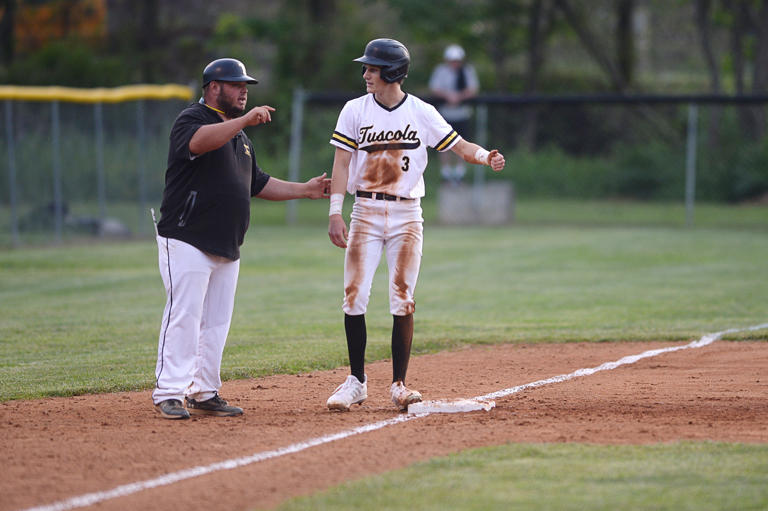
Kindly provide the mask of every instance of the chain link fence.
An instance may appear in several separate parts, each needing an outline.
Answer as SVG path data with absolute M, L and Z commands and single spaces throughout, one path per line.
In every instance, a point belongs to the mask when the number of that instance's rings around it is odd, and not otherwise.
M 55 87 L 0 87 L 0 96 L 3 100 L 4 131 L 0 149 L 4 179 L 0 182 L 0 246 L 60 242 L 85 236 L 99 238 L 130 237 L 153 232 L 148 210 L 162 195 L 168 136 L 173 121 L 180 110 L 193 97 L 189 87 L 171 85 L 167 86 L 135 86 L 112 89 L 71 89 Z
M 556 205 L 571 202 L 674 204 L 674 224 L 694 224 L 694 205 L 711 204 L 753 207 L 752 223 L 768 226 L 768 145 L 766 123 L 768 97 L 694 96 L 537 96 L 483 95 L 474 100 L 474 141 L 506 153 L 507 169 L 498 175 L 482 167 L 470 168 L 464 180 L 474 208 L 488 204 L 482 188 L 498 183 L 511 183 L 517 204 L 541 204 L 534 213 L 543 221 L 578 222 L 571 211 L 560 211 Z M 148 208 L 159 206 L 162 195 L 169 132 L 174 119 L 193 96 L 189 88 L 153 93 L 116 89 L 81 92 L 84 96 L 62 98 L 58 87 L 41 96 L 12 96 L 0 86 L 4 110 L 4 132 L 0 148 L 0 246 L 59 242 L 81 237 L 98 238 L 148 236 L 153 233 Z M 277 105 L 283 114 L 269 125 L 247 129 L 262 168 L 276 177 L 302 181 L 331 170 L 334 151 L 328 142 L 343 103 L 356 95 L 297 91 L 292 106 Z M 259 219 L 282 223 L 327 222 L 327 206 L 322 200 L 257 205 Z M 427 196 L 423 202 L 426 219 L 439 221 L 438 200 L 445 186 L 441 181 L 438 156 L 432 150 L 426 175 Z
M 471 139 L 489 148 L 498 148 L 506 155 L 507 169 L 498 175 L 478 165 L 464 176 L 465 191 L 477 213 L 487 204 L 486 188 L 495 183 L 512 183 L 516 203 L 540 205 L 532 214 L 547 222 L 577 223 L 570 210 L 562 211 L 551 205 L 570 203 L 639 204 L 658 207 L 658 216 L 674 212 L 669 225 L 692 225 L 695 221 L 694 205 L 734 206 L 732 213 L 740 207 L 755 207 L 746 216 L 748 225 L 768 228 L 768 140 L 766 134 L 767 96 L 682 95 L 672 96 L 580 95 L 563 96 L 483 95 L 473 100 L 475 129 Z M 357 95 L 298 91 L 294 93 L 289 178 L 306 178 L 305 168 L 331 169 L 333 150 L 327 143 L 343 104 Z M 440 160 L 431 152 L 426 177 L 425 217 L 440 221 L 439 205 L 441 193 L 454 192 L 441 183 Z M 302 218 L 303 203 L 293 203 L 287 218 Z

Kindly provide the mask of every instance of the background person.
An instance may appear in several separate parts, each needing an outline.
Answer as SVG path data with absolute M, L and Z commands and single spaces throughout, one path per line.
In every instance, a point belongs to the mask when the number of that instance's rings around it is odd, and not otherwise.
M 463 138 L 467 139 L 472 137 L 471 123 L 472 107 L 464 102 L 476 96 L 479 89 L 479 81 L 474 67 L 470 64 L 465 62 L 465 50 L 457 44 L 451 44 L 444 49 L 444 62 L 440 64 L 433 70 L 429 83 L 430 93 L 443 101 L 438 107 L 438 111 L 443 117 L 457 132 Z M 466 172 L 466 166 L 464 160 L 448 151 L 440 153 L 441 173 L 443 180 L 450 183 L 457 184 L 461 182 Z
M 167 298 L 160 332 L 153 401 L 158 412 L 167 419 L 187 419 L 192 414 L 230 416 L 243 414 L 242 408 L 230 405 L 219 396 L 221 360 L 230 325 L 239 270 L 239 250 L 249 225 L 251 196 L 272 200 L 328 197 L 327 190 L 329 183 L 324 174 L 303 183 L 286 182 L 269 176 L 261 170 L 255 160 L 253 145 L 244 132 L 243 128 L 270 122 L 274 108 L 264 105 L 245 112 L 249 84 L 257 83 L 238 60 L 225 58 L 213 61 L 203 70 L 203 97 L 180 113 L 172 127 L 160 220 L 157 225 L 160 272 L 166 289 Z
M 433 106 L 403 91 L 401 87 L 410 66 L 409 52 L 402 43 L 391 39 L 377 39 L 368 43 L 363 56 L 353 61 L 363 63 L 363 76 L 368 94 L 345 103 L 330 141 L 336 148 L 333 166 L 329 215 L 329 237 L 333 244 L 345 249 L 343 313 L 351 373 L 326 402 L 329 409 L 348 410 L 352 404 L 362 403 L 367 397 L 367 377 L 363 371 L 367 334 L 365 318 L 373 278 L 384 248 L 389 272 L 389 301 L 393 322 L 391 341 L 393 371 L 390 395 L 394 404 L 401 410 L 423 398 L 418 391 L 406 387 L 405 382 L 413 335 L 414 291 L 420 267 L 423 240 L 421 198 L 425 193 L 423 174 L 427 165 L 427 146 L 442 152 L 451 150 L 469 163 L 489 165 L 496 171 L 503 170 L 504 156 L 496 150 L 489 151 L 463 139 L 440 115 Z M 349 232 L 341 215 L 345 190 L 355 196 Z

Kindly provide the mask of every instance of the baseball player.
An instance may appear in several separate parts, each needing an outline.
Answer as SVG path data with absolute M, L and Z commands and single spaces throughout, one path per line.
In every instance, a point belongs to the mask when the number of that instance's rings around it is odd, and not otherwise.
M 171 130 L 166 179 L 157 234 L 159 265 L 167 296 L 159 338 L 155 388 L 152 395 L 156 410 L 166 419 L 187 419 L 192 414 L 223 416 L 242 415 L 243 409 L 229 404 L 219 396 L 221 359 L 230 324 L 239 269 L 239 253 L 250 219 L 250 198 L 254 196 L 270 200 L 328 197 L 329 180 L 323 174 L 304 183 L 287 182 L 271 177 L 262 171 L 256 162 L 252 143 L 242 129 L 269 122 L 275 109 L 265 105 L 245 111 L 249 84 L 257 83 L 238 60 L 225 58 L 213 61 L 203 70 L 203 97 L 180 113 Z
M 363 63 L 363 76 L 368 94 L 347 102 L 340 114 L 330 142 L 336 148 L 332 173 L 329 219 L 329 237 L 333 244 L 345 249 L 343 313 L 351 373 L 326 401 L 330 410 L 349 410 L 351 405 L 362 403 L 367 397 L 367 377 L 363 368 L 367 336 L 365 318 L 373 277 L 385 248 L 389 275 L 389 301 L 393 322 L 391 342 L 393 373 L 390 395 L 393 402 L 399 409 L 406 410 L 408 405 L 422 400 L 421 394 L 405 385 L 413 334 L 414 292 L 420 265 L 423 240 L 421 198 L 426 193 L 423 176 L 427 163 L 427 146 L 441 152 L 451 150 L 469 163 L 489 165 L 495 171 L 501 171 L 505 164 L 504 156 L 496 150 L 489 151 L 460 137 L 432 106 L 401 89 L 410 65 L 409 51 L 402 43 L 391 39 L 374 39 L 367 44 L 363 56 L 353 61 Z M 355 196 L 349 231 L 341 215 L 345 191 Z

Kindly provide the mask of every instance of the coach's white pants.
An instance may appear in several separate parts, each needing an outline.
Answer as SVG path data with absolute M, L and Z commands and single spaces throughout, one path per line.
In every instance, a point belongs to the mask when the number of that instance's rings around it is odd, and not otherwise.
M 159 268 L 165 286 L 167 299 L 160 331 L 156 372 L 156 387 L 153 393 L 154 404 L 169 399 L 184 400 L 184 395 L 199 400 L 211 399 L 221 386 L 220 368 L 223 351 L 230 326 L 240 262 L 208 254 L 182 241 L 158 236 Z
M 401 316 L 413 313 L 415 308 L 414 293 L 421 263 L 423 240 L 423 224 L 422 211 L 419 200 L 405 201 L 388 201 L 357 197 L 352 210 L 344 269 L 345 291 L 343 310 L 347 315 L 358 315 L 366 313 L 373 279 L 381 257 L 382 249 L 385 249 L 389 273 L 389 301 L 391 314 Z

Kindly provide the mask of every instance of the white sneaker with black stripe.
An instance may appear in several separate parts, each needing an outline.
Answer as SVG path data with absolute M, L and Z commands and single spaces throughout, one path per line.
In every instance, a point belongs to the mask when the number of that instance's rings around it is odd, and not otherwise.
M 348 411 L 353 404 L 362 404 L 367 398 L 367 375 L 365 375 L 365 380 L 362 384 L 355 375 L 349 375 L 341 385 L 337 387 L 333 394 L 327 401 L 327 405 L 330 410 Z

